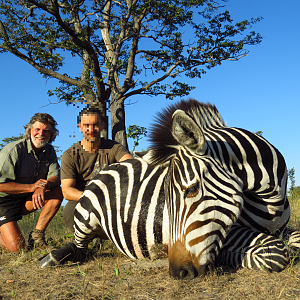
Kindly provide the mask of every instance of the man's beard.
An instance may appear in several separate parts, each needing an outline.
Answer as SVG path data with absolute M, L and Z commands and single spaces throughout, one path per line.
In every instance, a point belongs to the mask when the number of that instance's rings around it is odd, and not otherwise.
M 100 139 L 101 141 L 100 133 L 96 134 L 98 135 L 90 136 L 89 134 L 85 134 L 84 137 L 88 142 L 95 143 L 99 141 Z
M 31 140 L 33 144 L 36 148 L 41 148 L 43 147 L 48 143 L 49 139 L 45 139 L 44 137 L 40 136 L 36 136 L 34 137 L 31 133 Z M 36 139 L 40 139 L 40 138 L 44 140 L 40 141 Z

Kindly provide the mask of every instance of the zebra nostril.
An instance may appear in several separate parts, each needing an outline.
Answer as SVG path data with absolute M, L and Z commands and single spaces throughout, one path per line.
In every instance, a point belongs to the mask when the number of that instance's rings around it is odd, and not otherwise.
M 181 271 L 180 269 L 179 275 L 179 279 L 183 279 L 188 275 L 188 271 L 184 269 L 182 269 Z
M 195 268 L 191 266 L 192 267 L 187 267 L 182 269 L 179 271 L 179 275 L 178 278 L 182 280 L 191 280 L 198 276 L 198 274 Z

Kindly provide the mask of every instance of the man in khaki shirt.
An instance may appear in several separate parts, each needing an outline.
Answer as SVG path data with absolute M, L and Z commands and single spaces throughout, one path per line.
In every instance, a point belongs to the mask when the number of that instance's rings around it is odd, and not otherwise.
M 132 158 L 132 155 L 120 144 L 111 140 L 101 138 L 101 126 L 102 122 L 100 110 L 93 108 L 84 108 L 79 114 L 77 122 L 77 126 L 82 134 L 82 139 L 73 145 L 63 153 L 61 164 L 61 183 L 63 195 L 66 200 L 69 200 L 64 208 L 63 215 L 64 221 L 68 228 L 72 231 L 74 222 L 74 210 L 77 203 L 83 193 L 85 187 L 88 183 L 100 170 L 109 165 L 116 162 L 120 162 Z
M 41 113 L 36 113 L 25 127 L 25 138 L 11 143 L 5 146 L 0 153 L 0 246 L 5 249 L 12 252 L 17 252 L 19 249 L 27 247 L 25 241 L 17 222 L 22 216 L 43 208 L 41 212 L 35 229 L 30 233 L 28 248 L 38 247 L 46 245 L 45 238 L 45 230 L 59 208 L 63 199 L 60 186 L 59 167 L 54 149 L 50 144 L 55 138 L 58 133 L 55 120 L 50 115 Z

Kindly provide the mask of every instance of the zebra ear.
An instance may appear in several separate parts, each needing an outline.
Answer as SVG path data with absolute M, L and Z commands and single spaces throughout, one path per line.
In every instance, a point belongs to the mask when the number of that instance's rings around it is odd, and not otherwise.
M 172 129 L 171 130 L 174 137 L 181 145 L 198 154 L 202 154 L 205 148 L 206 144 L 206 140 L 204 136 L 203 132 L 196 122 L 182 110 L 176 110 L 173 115 Z
M 152 155 L 152 151 L 151 150 L 147 150 L 142 152 L 134 151 L 134 153 L 136 156 L 137 157 L 142 159 L 148 163 L 150 163 Z
M 141 152 L 136 151 L 132 152 L 135 153 L 133 154 L 140 158 L 144 158 L 143 157 L 147 152 L 148 151 Z
M 148 150 L 141 152 L 137 152 L 135 151 L 134 153 L 137 157 L 142 159 L 149 164 L 151 164 L 153 161 L 153 157 L 154 155 L 153 150 Z

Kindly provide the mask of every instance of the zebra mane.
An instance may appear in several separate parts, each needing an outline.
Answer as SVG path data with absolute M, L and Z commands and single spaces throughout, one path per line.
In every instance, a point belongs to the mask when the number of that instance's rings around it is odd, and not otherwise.
M 176 149 L 179 144 L 177 140 L 173 136 L 171 131 L 172 125 L 172 117 L 175 111 L 179 109 L 183 111 L 191 117 L 205 133 L 205 128 L 214 127 L 224 127 L 226 125 L 215 106 L 209 103 L 206 104 L 191 98 L 187 100 L 182 100 L 164 109 L 155 116 L 154 121 L 150 128 L 149 132 L 150 132 L 149 136 L 151 159 L 149 159 L 150 164 L 155 166 L 166 162 L 176 153 Z

